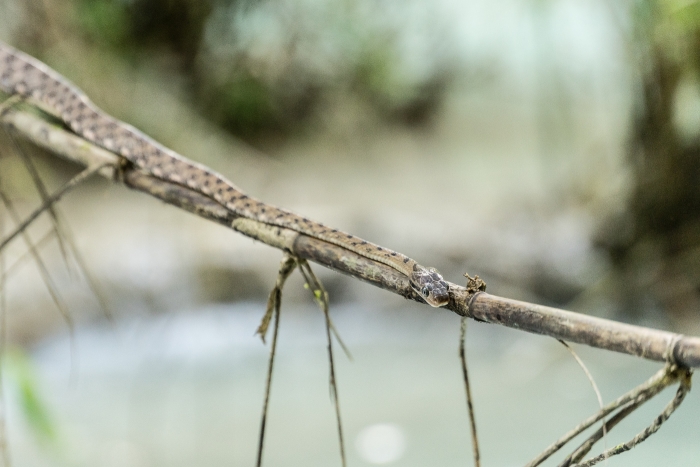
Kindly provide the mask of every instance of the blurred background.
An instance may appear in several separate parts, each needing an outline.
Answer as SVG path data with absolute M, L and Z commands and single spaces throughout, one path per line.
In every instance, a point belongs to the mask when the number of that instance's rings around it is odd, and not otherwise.
M 42 59 L 82 88 L 98 105 L 184 155 L 218 170 L 251 194 L 412 256 L 458 283 L 465 272 L 482 276 L 493 294 L 699 336 L 700 332 L 700 1 L 504 0 L 337 0 L 0 0 L 0 39 Z M 254 335 L 281 256 L 278 251 L 104 180 L 92 180 L 66 197 L 58 209 L 106 303 L 104 310 L 70 249 L 64 256 L 46 218 L 30 230 L 74 325 L 61 316 L 22 240 L 13 242 L 5 255 L 8 352 L 4 361 L 3 385 L 9 459 L 21 466 L 185 466 L 254 465 L 268 349 Z M 339 388 L 350 465 L 468 465 L 471 451 L 458 355 L 459 319 L 449 312 L 429 309 L 317 267 L 330 294 L 334 319 L 354 358 L 337 355 Z M 598 407 L 585 375 L 564 348 L 551 339 L 471 322 L 468 345 L 484 466 L 521 466 Z M 328 380 L 322 316 L 297 277 L 286 286 L 264 465 L 340 465 Z M 692 395 L 656 436 L 610 465 L 687 465 L 700 463 L 697 393 Z M 80 168 L 0 134 L 0 181 L 20 212 L 29 213 L 40 201 L 19 152 L 31 155 L 49 189 L 56 189 Z M 633 358 L 578 347 L 608 402 L 648 377 L 659 367 Z M 628 439 L 652 420 L 666 402 L 656 401 L 608 437 L 608 447 Z

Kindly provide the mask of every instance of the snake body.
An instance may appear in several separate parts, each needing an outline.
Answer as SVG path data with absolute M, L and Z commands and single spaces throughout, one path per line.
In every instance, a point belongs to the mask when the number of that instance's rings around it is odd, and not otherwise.
M 409 257 L 369 242 L 355 236 L 324 225 L 250 197 L 221 175 L 187 159 L 157 142 L 131 126 L 110 116 L 97 107 L 82 91 L 58 73 L 40 61 L 0 41 L 0 90 L 11 95 L 18 95 L 30 99 L 51 110 L 74 132 L 89 141 L 119 155 L 140 169 L 159 179 L 181 185 L 207 196 L 237 215 L 267 224 L 284 228 L 333 244 L 369 259 L 385 264 L 407 276 L 413 289 L 429 304 L 436 307 L 445 305 L 449 299 L 449 286 L 435 269 L 423 267 Z

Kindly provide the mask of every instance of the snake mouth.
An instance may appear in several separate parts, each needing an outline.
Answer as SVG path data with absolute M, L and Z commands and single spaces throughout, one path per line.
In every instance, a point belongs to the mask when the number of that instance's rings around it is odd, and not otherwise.
M 436 302 L 437 303 L 431 306 L 437 307 L 441 307 L 447 305 L 449 302 L 449 296 L 443 300 Z
M 447 305 L 449 302 L 449 294 L 446 286 L 445 289 L 438 292 L 434 290 L 429 296 L 423 297 L 426 302 L 433 307 L 441 307 Z

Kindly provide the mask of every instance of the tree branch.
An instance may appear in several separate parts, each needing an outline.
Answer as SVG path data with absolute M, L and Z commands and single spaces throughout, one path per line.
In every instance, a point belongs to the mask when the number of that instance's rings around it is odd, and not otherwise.
M 119 157 L 79 137 L 44 116 L 25 110 L 8 110 L 0 121 L 7 129 L 51 152 L 84 166 L 111 165 L 99 171 L 101 175 L 200 216 L 227 226 L 256 240 L 364 281 L 412 300 L 422 302 L 421 298 L 413 292 L 406 276 L 385 265 L 375 262 L 332 244 L 285 229 L 238 217 L 211 199 L 178 185 L 162 181 L 129 166 L 119 170 L 121 162 Z M 475 292 L 451 283 L 451 299 L 446 308 L 460 315 L 529 332 L 658 361 L 672 361 L 686 367 L 700 367 L 700 338 L 646 328 L 495 296 L 482 292 Z

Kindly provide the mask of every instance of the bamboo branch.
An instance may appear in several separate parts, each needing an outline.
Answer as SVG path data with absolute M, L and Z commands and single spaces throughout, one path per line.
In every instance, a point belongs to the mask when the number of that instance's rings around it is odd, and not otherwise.
M 686 367 L 700 367 L 700 338 L 687 336 L 613 321 L 500 297 L 451 284 L 451 299 L 446 308 L 460 315 L 562 340 L 633 355 L 655 361 L 671 361 Z M 375 262 L 332 244 L 285 229 L 238 217 L 211 199 L 178 185 L 162 181 L 131 167 L 125 167 L 118 178 L 113 168 L 103 168 L 100 174 L 202 217 L 227 226 L 245 235 L 274 247 L 340 272 L 344 273 L 412 300 L 422 302 L 421 298 L 413 292 L 406 276 L 385 265 Z M 24 138 L 60 156 L 84 166 L 120 165 L 119 157 L 84 140 L 43 116 L 24 110 L 9 110 L 0 120 L 0 124 Z

